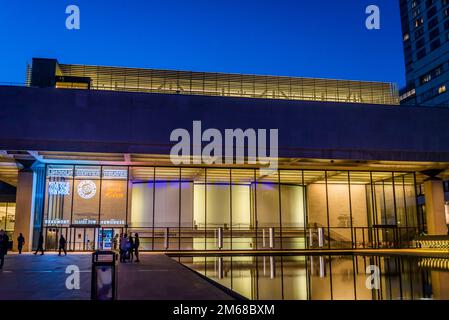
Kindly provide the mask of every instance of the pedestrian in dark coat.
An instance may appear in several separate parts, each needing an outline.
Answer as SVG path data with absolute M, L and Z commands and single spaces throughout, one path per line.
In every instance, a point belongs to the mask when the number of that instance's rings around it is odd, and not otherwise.
M 18 238 L 17 237 L 18 249 L 20 255 L 22 253 L 23 245 L 25 242 L 25 238 L 24 238 L 22 233 L 21 232 Z
M 0 269 L 2 269 L 4 264 L 4 258 L 7 253 L 9 245 L 9 238 L 5 232 L 3 231 L 5 230 L 0 230 Z
M 140 240 L 138 233 L 135 233 L 134 245 L 134 249 L 136 258 L 136 262 L 140 262 L 139 258 L 139 254 Z
M 38 242 L 37 248 L 35 252 L 34 253 L 35 256 L 38 252 L 41 252 L 41 255 L 44 255 L 43 243 L 44 243 L 43 233 L 41 232 L 40 231 Z
M 61 251 L 65 252 L 64 253 L 64 255 L 67 255 L 66 246 L 66 242 L 67 242 L 63 235 L 61 234 L 59 241 L 59 254 L 57 255 L 61 256 Z

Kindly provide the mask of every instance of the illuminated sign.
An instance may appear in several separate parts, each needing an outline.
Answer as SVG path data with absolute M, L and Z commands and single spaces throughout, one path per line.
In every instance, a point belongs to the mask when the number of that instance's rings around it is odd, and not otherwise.
M 69 168 L 62 169 L 61 167 L 60 169 L 54 168 L 49 168 L 48 171 L 47 176 L 50 177 L 72 177 L 73 175 L 73 169 Z
M 124 189 L 123 187 L 123 183 L 121 182 L 117 182 L 119 183 L 113 183 L 115 184 L 109 183 L 107 186 L 105 191 L 104 189 L 104 196 L 109 199 L 121 199 L 125 197 Z
M 80 177 L 100 177 L 100 168 L 76 168 L 75 172 L 75 176 Z
M 86 199 L 90 199 L 94 197 L 96 193 L 96 186 L 94 182 L 90 180 L 84 180 L 80 181 L 77 188 L 78 194 L 81 198 Z
M 86 219 L 79 219 L 81 220 L 76 220 L 75 219 L 74 224 L 85 225 L 94 225 L 98 222 L 96 220 Z
M 124 225 L 125 223 L 125 221 L 123 220 L 116 220 L 112 219 L 110 220 L 102 220 L 101 223 L 103 225 Z
M 69 224 L 69 220 L 62 220 L 58 219 L 54 219 L 52 220 L 46 220 L 44 221 L 46 225 L 62 225 Z
M 48 191 L 50 195 L 69 195 L 70 191 L 70 186 L 68 182 L 60 181 L 50 181 L 48 185 Z
M 127 177 L 127 170 L 121 169 L 103 169 L 103 177 L 106 178 L 121 178 L 126 179 Z
M 101 172 L 101 167 L 75 167 L 75 177 L 100 178 Z M 107 167 L 103 169 L 103 178 L 122 179 L 126 179 L 128 175 L 128 170 L 121 168 L 113 168 Z M 73 178 L 73 168 L 57 168 L 53 167 L 48 169 L 47 174 L 48 177 L 58 177 Z

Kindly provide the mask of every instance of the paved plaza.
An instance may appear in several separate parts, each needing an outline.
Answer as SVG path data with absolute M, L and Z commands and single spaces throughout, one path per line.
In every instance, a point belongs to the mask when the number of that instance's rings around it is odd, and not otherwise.
M 91 275 L 91 254 L 72 253 L 66 256 L 59 256 L 53 253 L 47 253 L 43 256 L 26 253 L 22 255 L 14 254 L 8 254 L 5 259 L 4 269 L 0 272 L 0 300 L 13 299 L 50 300 L 90 299 Z M 162 254 L 141 254 L 141 263 L 134 263 L 118 264 L 118 299 L 124 300 L 147 299 L 199 300 L 206 299 L 227 300 L 233 298 L 220 289 L 170 258 Z M 77 265 L 80 271 L 80 290 L 67 290 L 66 285 L 66 279 L 71 274 L 66 274 L 66 268 L 70 265 Z

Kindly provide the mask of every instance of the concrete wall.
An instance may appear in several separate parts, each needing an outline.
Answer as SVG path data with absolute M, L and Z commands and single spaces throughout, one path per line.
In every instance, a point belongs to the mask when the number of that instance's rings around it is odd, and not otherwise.
M 0 126 L 0 149 L 27 150 L 84 151 L 139 153 L 168 153 L 172 145 L 169 140 L 170 132 L 176 128 L 191 129 L 193 120 L 202 120 L 204 128 L 216 128 L 222 131 L 226 128 L 279 128 L 279 155 L 285 157 L 350 159 L 363 160 L 440 161 L 449 161 L 449 131 L 446 126 L 449 121 L 449 108 L 413 107 L 258 99 L 110 92 L 0 86 L 0 103 L 1 107 Z
M 25 238 L 25 243 L 23 249 L 25 251 L 32 251 L 32 237 L 33 221 L 34 217 L 33 212 L 34 209 L 33 204 L 34 173 L 31 171 L 21 171 L 18 175 L 17 193 L 16 202 L 16 218 L 13 238 L 14 244 L 14 250 L 17 250 L 17 238 L 21 232 Z

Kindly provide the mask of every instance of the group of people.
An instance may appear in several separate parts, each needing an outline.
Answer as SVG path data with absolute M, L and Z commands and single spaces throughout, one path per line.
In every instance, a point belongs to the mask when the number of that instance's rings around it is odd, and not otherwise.
M 8 251 L 9 247 L 9 238 L 5 231 L 3 230 L 4 229 L 0 230 L 0 269 L 2 269 L 4 264 L 4 258 Z
M 0 231 L 0 268 L 1 270 L 4 264 L 4 258 L 7 253 L 9 249 L 10 245 L 9 237 L 3 229 L 1 230 Z M 23 245 L 25 241 L 25 240 L 21 232 L 17 240 L 18 242 L 18 248 L 19 254 L 22 254 Z
M 136 262 L 140 262 L 139 257 L 140 237 L 136 232 L 133 237 L 131 232 L 129 236 L 125 232 L 125 234 L 116 235 L 113 240 L 114 250 L 119 249 L 120 255 L 120 262 L 125 262 L 128 260 L 132 263 L 135 256 Z M 2 269 L 4 264 L 4 259 L 7 254 L 10 244 L 9 238 L 4 230 L 0 230 L 0 269 Z M 37 248 L 33 255 L 37 255 L 40 251 L 40 255 L 44 255 L 44 239 L 43 234 L 41 231 L 38 238 Z M 67 241 L 61 233 L 59 240 L 59 255 L 60 257 L 62 252 L 67 255 L 66 247 Z M 18 253 L 21 255 L 25 241 L 24 237 L 21 232 L 17 240 Z
M 36 250 L 33 255 L 37 255 L 38 252 L 41 252 L 41 255 L 44 255 L 44 239 L 43 234 L 44 233 L 40 232 L 38 240 L 38 242 Z M 58 248 L 59 252 L 58 256 L 61 256 L 61 253 L 64 252 L 64 255 L 67 255 L 66 246 L 67 241 L 66 241 L 65 237 L 61 234 L 59 240 L 59 244 Z M 19 240 L 21 236 L 22 237 L 23 237 L 21 233 L 18 239 L 18 244 L 19 252 L 20 254 L 22 249 L 23 243 Z M 24 243 L 24 238 L 23 241 Z
M 140 262 L 139 257 L 139 253 L 140 241 L 138 233 L 134 233 L 134 239 L 131 232 L 128 237 L 126 233 L 124 234 L 120 234 L 119 242 L 120 262 L 124 263 L 128 260 L 133 263 L 134 259 L 134 254 L 136 258 L 136 262 Z M 116 249 L 117 245 L 117 235 L 114 241 L 114 248 Z

